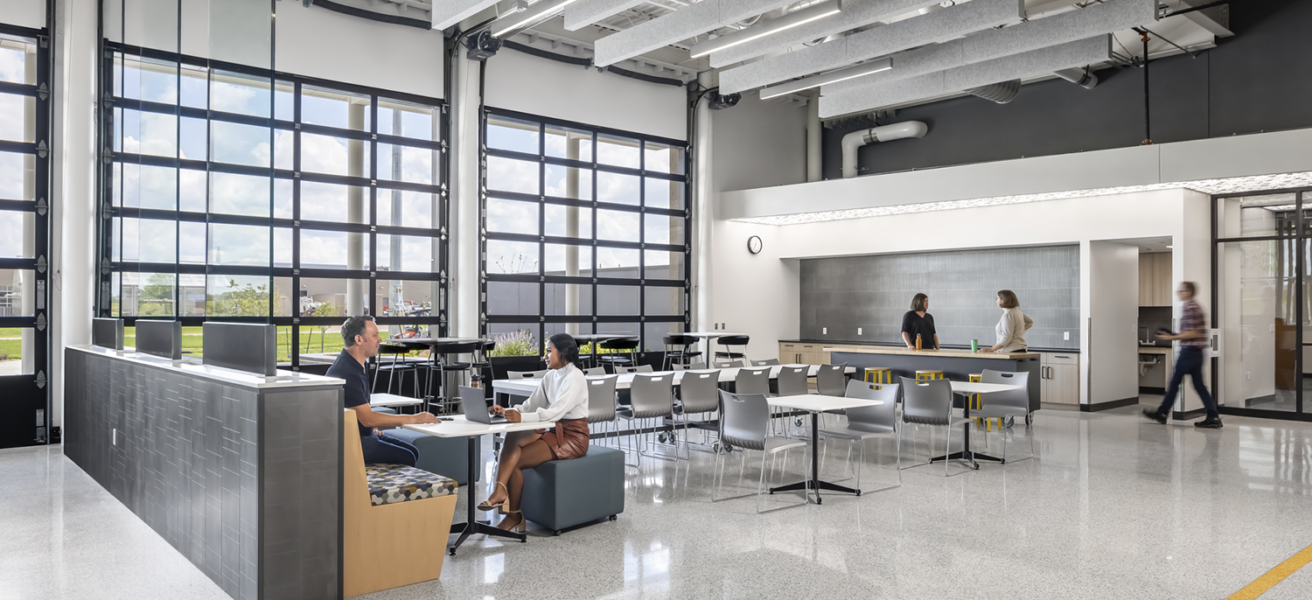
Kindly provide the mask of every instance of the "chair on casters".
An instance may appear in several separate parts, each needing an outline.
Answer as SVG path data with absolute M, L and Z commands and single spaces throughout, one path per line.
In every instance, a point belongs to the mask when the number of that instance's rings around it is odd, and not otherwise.
M 599 355 L 598 362 L 612 367 L 612 371 L 618 373 L 618 366 L 635 366 L 637 362 L 637 355 L 636 351 L 640 342 L 638 337 L 619 337 L 602 341 L 598 345 L 599 349 L 611 351 L 608 353 Z
M 750 337 L 745 335 L 719 337 L 717 343 L 724 347 L 724 351 L 718 351 L 713 355 L 717 359 L 728 359 L 726 360 L 746 359 L 745 351 L 746 347 L 749 343 Z M 734 352 L 733 347 L 739 347 L 743 352 Z
M 751 367 L 772 366 L 776 366 L 781 364 L 779 358 L 770 358 L 772 359 L 754 360 L 750 360 Z
M 683 373 L 677 393 L 679 402 L 675 407 L 675 413 L 682 417 L 684 428 L 683 444 L 685 451 L 683 458 L 690 459 L 690 444 L 688 433 L 690 423 L 688 418 L 692 415 L 704 415 L 718 410 L 719 404 L 718 388 L 719 378 L 719 371 Z M 713 423 L 699 422 L 695 427 L 704 431 L 718 431 Z
M 827 438 L 849 440 L 848 463 L 852 465 L 851 447 L 854 442 L 861 447 L 855 468 L 857 495 L 861 495 L 861 474 L 864 461 L 864 441 L 869 438 L 884 435 L 894 436 L 897 432 L 897 401 L 899 388 L 899 384 L 875 384 L 853 380 L 847 384 L 846 397 L 883 401 L 883 405 L 846 409 L 848 421 L 846 428 L 822 429 L 819 434 Z M 898 437 L 898 483 L 871 491 L 881 491 L 901 486 L 900 451 L 900 437 Z
M 712 495 L 713 502 L 746 497 L 753 494 L 748 494 L 726 498 L 717 498 L 716 494 L 722 477 L 720 473 L 721 458 L 728 448 L 762 451 L 761 473 L 756 494 L 758 514 L 762 512 L 760 503 L 765 476 L 765 457 L 801 446 L 804 450 L 804 457 L 809 456 L 809 444 L 801 440 L 781 438 L 768 435 L 770 424 L 770 409 L 765 395 L 757 393 L 749 394 L 736 394 L 720 390 L 720 440 L 722 451 L 717 453 L 713 472 Z M 802 502 L 788 507 L 805 505 L 809 500 L 809 492 L 804 492 Z M 804 458 L 803 471 L 810 462 Z M 786 470 L 786 454 L 784 468 Z
M 590 426 L 595 423 L 609 423 L 613 426 L 616 420 L 616 385 L 618 376 L 613 375 L 595 379 L 587 379 L 589 401 L 588 422 Z
M 902 427 L 897 428 L 900 449 L 902 434 L 907 423 L 947 427 L 944 456 L 950 455 L 950 445 L 953 422 L 952 389 L 949 381 L 942 379 L 919 381 L 903 376 L 901 385 L 903 396 Z M 905 468 L 913 468 L 932 463 L 933 452 L 932 433 L 931 436 L 930 451 L 931 461 L 914 465 Z M 945 460 L 944 476 L 951 476 L 948 469 L 949 460 Z
M 999 392 L 983 395 L 983 405 L 978 411 L 972 410 L 971 417 L 978 417 L 986 419 L 996 418 L 1000 421 L 1008 417 L 1026 417 L 1031 449 L 1030 455 L 1018 460 L 1027 460 L 1034 457 L 1034 431 L 1029 421 L 1028 372 L 1006 372 L 983 370 L 981 374 L 981 383 L 1019 385 L 1020 389 Z M 1006 453 L 1007 445 L 1006 428 L 1000 427 L 1004 445 L 1002 460 L 1003 464 L 1007 463 Z
M 665 335 L 663 339 L 666 350 L 664 364 L 664 370 L 670 370 L 673 365 L 686 365 L 689 360 L 702 355 L 701 351 L 693 351 L 688 348 L 698 343 L 698 338 L 677 334 Z
M 630 387 L 631 403 L 628 407 L 617 409 L 617 417 L 628 420 L 632 426 L 633 421 L 652 419 L 662 419 L 673 416 L 673 374 L 648 374 L 636 373 Z M 641 455 L 666 460 L 677 460 L 677 439 L 676 443 L 676 456 L 672 457 L 644 451 L 642 445 L 643 438 L 648 435 L 635 432 L 634 436 L 640 436 L 634 442 L 637 452 L 634 465 L 626 463 L 626 466 L 641 467 Z

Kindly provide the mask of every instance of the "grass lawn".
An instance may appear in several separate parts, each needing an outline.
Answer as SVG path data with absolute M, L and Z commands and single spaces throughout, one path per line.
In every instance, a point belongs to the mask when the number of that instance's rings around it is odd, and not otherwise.
M 343 341 L 339 334 L 331 332 L 321 335 L 319 331 L 309 332 L 302 329 L 297 346 L 300 353 L 338 353 L 343 347 Z M 183 327 L 182 332 L 182 343 L 184 355 L 199 358 L 203 356 L 203 340 L 201 327 Z M 290 362 L 291 348 L 291 328 L 284 327 L 279 329 L 277 348 L 278 362 Z M 124 327 L 124 346 L 135 347 L 135 327 Z M 4 350 L 4 342 L 0 342 L 0 353 Z
M 21 359 L 21 351 L 22 341 L 18 339 L 12 340 L 0 340 L 0 360 L 8 360 L 16 360 Z M 5 336 L 0 337 L 15 337 L 17 336 Z

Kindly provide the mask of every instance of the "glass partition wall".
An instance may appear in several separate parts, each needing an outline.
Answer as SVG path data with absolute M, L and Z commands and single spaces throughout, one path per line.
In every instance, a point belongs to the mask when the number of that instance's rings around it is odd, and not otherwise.
M 445 264 L 444 113 L 440 100 L 303 77 L 274 70 L 271 13 L 278 3 L 267 0 L 228 0 L 208 3 L 206 42 L 195 41 L 195 25 L 179 30 L 179 0 L 105 0 L 102 96 L 109 101 L 102 112 L 101 133 L 107 156 L 100 175 L 102 204 L 100 315 L 124 318 L 129 346 L 136 318 L 180 319 L 184 327 L 184 347 L 193 357 L 202 354 L 201 326 L 206 319 L 268 323 L 279 325 L 279 362 L 294 369 L 304 364 L 330 362 L 343 345 L 337 330 L 346 315 L 371 314 L 394 335 L 404 328 L 440 335 L 445 323 Z
M 1217 307 L 1214 326 L 1222 331 L 1213 384 L 1224 413 L 1306 420 L 1312 420 L 1312 404 L 1307 403 L 1312 361 L 1306 360 L 1308 346 L 1312 344 L 1312 298 L 1307 287 L 1312 279 L 1312 258 L 1308 227 L 1312 225 L 1312 189 L 1214 197 L 1214 278 L 1212 305 Z
M 501 340 L 498 355 L 541 355 L 545 340 L 559 331 L 575 334 L 598 333 L 640 337 L 639 351 L 664 351 L 663 335 L 684 331 L 688 323 L 689 257 L 686 153 L 684 142 L 601 128 L 496 109 L 485 110 L 482 217 L 483 284 L 481 310 L 483 331 Z

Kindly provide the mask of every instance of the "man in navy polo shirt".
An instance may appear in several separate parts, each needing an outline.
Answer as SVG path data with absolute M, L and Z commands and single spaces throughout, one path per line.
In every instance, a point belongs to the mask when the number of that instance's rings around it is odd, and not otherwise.
M 365 464 L 389 463 L 415 466 L 419 452 L 412 444 L 386 435 L 379 430 L 409 424 L 437 422 L 437 418 L 427 412 L 411 415 L 395 415 L 372 412 L 370 402 L 370 386 L 365 366 L 368 359 L 377 355 L 381 341 L 377 327 L 372 317 L 366 315 L 349 317 L 340 329 L 346 346 L 327 372 L 327 376 L 345 380 L 344 390 L 345 406 L 356 412 Z

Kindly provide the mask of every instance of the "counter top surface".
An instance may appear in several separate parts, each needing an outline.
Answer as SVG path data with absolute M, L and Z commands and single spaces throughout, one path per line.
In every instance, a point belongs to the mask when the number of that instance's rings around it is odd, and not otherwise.
M 951 358 L 1013 359 L 1039 357 L 1040 354 L 1032 352 L 1019 352 L 1002 354 L 985 352 L 973 353 L 968 350 L 914 350 L 903 347 L 887 346 L 838 345 L 826 345 L 822 350 L 828 352 L 837 352 L 917 356 Z
M 821 345 L 827 347 L 844 347 L 906 349 L 902 344 L 883 342 L 863 342 L 803 339 L 781 339 L 778 343 L 786 343 L 816 345 Z M 1028 349 L 1031 354 L 1038 353 L 1050 353 L 1055 352 L 1080 354 L 1080 349 L 1058 348 L 1038 348 L 1032 347 Z M 941 351 L 969 352 L 966 347 L 955 348 L 950 346 Z M 988 344 L 982 344 L 982 347 L 988 347 Z
M 1173 349 L 1170 347 L 1142 346 L 1138 350 L 1138 354 L 1153 354 L 1168 355 L 1172 354 Z
M 340 379 L 310 374 L 279 370 L 275 376 L 267 377 L 253 373 L 203 364 L 195 359 L 186 359 L 175 361 L 153 355 L 135 352 L 133 348 L 122 351 L 91 345 L 69 345 L 69 349 L 76 350 L 117 360 L 169 370 L 222 383 L 261 390 L 276 390 L 305 387 L 342 386 L 345 382 Z

